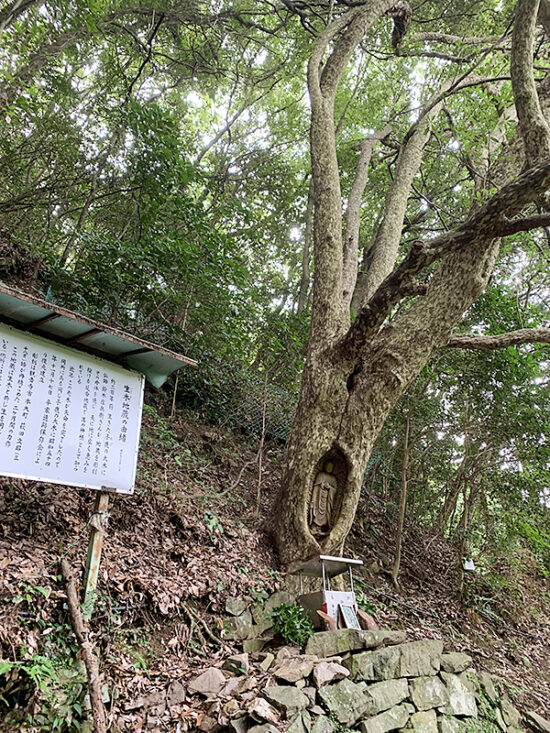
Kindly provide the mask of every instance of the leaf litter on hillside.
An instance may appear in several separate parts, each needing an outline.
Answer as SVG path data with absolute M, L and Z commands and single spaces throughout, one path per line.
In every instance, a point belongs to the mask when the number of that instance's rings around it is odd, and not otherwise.
M 153 730 L 194 729 L 204 712 L 197 698 L 186 693 L 186 682 L 207 667 L 221 665 L 223 658 L 235 650 L 229 642 L 214 644 L 200 625 L 201 618 L 215 638 L 219 638 L 227 596 L 260 599 L 281 585 L 269 536 L 270 519 L 277 494 L 277 450 L 268 448 L 262 482 L 261 519 L 252 512 L 257 482 L 256 450 L 230 433 L 177 418 L 169 425 L 146 411 L 135 495 L 113 497 L 99 580 L 99 598 L 92 624 L 93 640 L 100 650 L 109 717 L 122 731 Z M 392 564 L 394 518 L 391 509 L 365 499 L 358 515 L 370 517 L 367 530 L 357 520 L 345 551 L 364 560 L 363 589 L 381 626 L 406 630 L 410 639 L 441 638 L 449 649 L 471 653 L 477 667 L 506 678 L 515 688 L 517 700 L 542 713 L 549 705 L 549 621 L 544 619 L 545 600 L 534 572 L 522 602 L 493 596 L 497 619 L 457 598 L 456 550 L 449 542 L 410 524 L 405 538 L 400 591 L 394 590 L 384 569 Z M 87 545 L 87 522 L 93 504 L 94 492 L 2 478 L 0 497 L 0 646 L 2 659 L 29 660 L 43 648 L 46 629 L 66 621 L 65 596 L 57 577 L 57 558 L 66 554 L 77 574 L 82 571 Z M 489 594 L 481 576 L 472 579 L 471 598 Z M 232 493 L 226 492 L 246 465 L 241 480 Z M 505 621 L 506 611 L 517 619 Z

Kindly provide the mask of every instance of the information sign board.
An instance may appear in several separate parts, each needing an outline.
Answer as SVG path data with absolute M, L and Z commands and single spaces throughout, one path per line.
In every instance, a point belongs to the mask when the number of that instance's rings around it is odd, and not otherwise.
M 31 334 L 0 324 L 0 474 L 10 476 L 128 494 L 133 493 L 134 487 L 142 409 L 144 380 L 143 376 L 117 365 Z

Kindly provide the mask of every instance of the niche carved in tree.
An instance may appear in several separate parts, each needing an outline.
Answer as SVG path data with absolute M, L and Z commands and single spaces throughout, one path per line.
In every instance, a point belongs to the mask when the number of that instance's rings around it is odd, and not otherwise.
M 321 544 L 323 539 L 328 536 L 336 523 L 340 512 L 342 497 L 348 474 L 348 465 L 345 457 L 338 449 L 330 449 L 320 460 L 317 465 L 310 494 L 308 521 L 310 531 Z

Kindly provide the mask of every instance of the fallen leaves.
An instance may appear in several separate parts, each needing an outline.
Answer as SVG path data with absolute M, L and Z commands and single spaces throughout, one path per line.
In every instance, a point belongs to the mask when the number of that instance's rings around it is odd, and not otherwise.
M 163 445 L 149 446 L 140 455 L 138 468 L 140 477 L 134 496 L 113 496 L 101 564 L 98 587 L 99 597 L 92 623 L 94 642 L 102 652 L 102 671 L 111 696 L 109 716 L 123 730 L 174 730 L 173 721 L 183 721 L 181 730 L 192 729 L 203 714 L 181 698 L 186 678 L 193 675 L 206 658 L 214 660 L 232 650 L 225 641 L 220 651 L 215 644 L 220 625 L 219 615 L 227 595 L 253 594 L 263 587 L 274 589 L 275 560 L 263 531 L 244 527 L 240 515 L 246 518 L 245 483 L 239 488 L 239 504 L 216 498 L 230 480 L 219 467 L 233 465 L 227 460 L 209 461 L 207 465 L 182 466 L 166 457 Z M 87 548 L 87 524 L 95 495 L 89 491 L 0 478 L 0 656 L 14 659 L 24 647 L 26 658 L 41 652 L 41 645 L 54 635 L 52 630 L 64 617 L 64 595 L 54 574 L 58 556 L 67 554 L 77 578 L 82 572 Z M 209 429 L 208 444 L 221 455 L 229 448 L 224 440 L 212 440 Z M 179 426 L 185 444 L 197 439 L 199 452 L 203 439 Z M 183 612 L 184 604 L 194 615 L 192 622 Z M 206 518 L 204 496 L 208 496 L 208 523 Z M 163 703 L 170 696 L 173 704 Z M 154 467 L 161 462 L 162 472 Z

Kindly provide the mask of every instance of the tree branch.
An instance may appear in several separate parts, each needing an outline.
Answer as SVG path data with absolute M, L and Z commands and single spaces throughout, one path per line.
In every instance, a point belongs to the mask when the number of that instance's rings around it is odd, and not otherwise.
M 330 23 L 320 35 L 314 45 L 308 64 L 308 87 L 310 95 L 313 104 L 321 96 L 320 81 L 320 73 L 323 57 L 329 44 L 339 32 L 345 29 L 357 14 L 359 10 L 355 9 L 346 13 Z
M 469 87 L 482 85 L 491 82 L 504 80 L 508 80 L 509 76 L 489 77 L 470 77 L 470 75 L 481 62 L 488 56 L 491 48 L 486 53 L 459 76 L 445 84 L 439 93 L 434 95 L 424 106 L 416 121 L 412 126 L 403 140 L 406 142 L 409 137 L 413 135 L 416 128 L 424 118 L 430 113 L 433 108 L 449 96 Z
M 501 36 L 473 37 L 463 37 L 444 33 L 434 32 L 424 32 L 409 36 L 409 40 L 415 42 L 433 42 L 464 46 L 469 45 L 476 46 L 490 44 L 499 43 L 503 40 Z
M 9 26 L 21 15 L 34 5 L 39 7 L 43 4 L 44 0 L 16 0 L 13 2 L 8 2 L 0 12 L 0 31 L 4 30 Z
M 320 80 L 320 87 L 323 94 L 328 97 L 334 96 L 344 70 L 355 48 L 372 25 L 385 14 L 392 5 L 392 0 L 371 0 L 368 4 L 350 11 L 346 30 L 338 39 L 332 52 L 324 66 Z
M 550 344 L 550 328 L 527 328 L 496 335 L 453 334 L 446 345 L 447 348 L 458 348 L 478 350 L 489 350 L 503 348 L 531 343 L 543 343 Z
M 467 78 L 466 73 L 457 78 L 447 81 L 436 94 L 431 97 L 420 111 L 418 118 L 405 136 L 400 149 L 393 181 L 387 194 L 382 222 L 376 233 L 371 250 L 371 261 L 368 271 L 359 276 L 352 302 L 352 307 L 355 312 L 368 301 L 382 281 L 393 269 L 398 253 L 408 198 L 413 180 L 421 165 L 424 149 L 431 136 L 430 121 L 439 114 L 443 99 L 449 94 L 455 93 L 467 87 L 485 83 L 487 78 Z
M 511 220 L 506 219 L 497 227 L 495 233 L 499 236 L 506 236 L 514 234 L 521 231 L 529 231 L 535 228 L 550 226 L 550 213 L 544 213 L 546 214 L 535 215 L 519 219 Z
M 384 279 L 394 268 L 399 249 L 406 209 L 412 183 L 421 166 L 424 150 L 431 136 L 431 120 L 440 113 L 442 94 L 453 82 L 447 82 L 439 93 L 429 100 L 418 116 L 422 123 L 415 122 L 411 129 L 406 135 L 400 148 L 392 183 L 387 193 L 381 224 L 376 233 L 372 247 L 370 268 L 357 285 L 357 292 L 352 301 L 360 306 L 367 302 Z M 435 104 L 434 99 L 438 100 Z M 429 110 L 426 114 L 425 109 Z
M 165 17 L 161 13 L 159 18 L 155 25 L 147 42 L 146 53 L 135 76 L 132 80 L 127 90 L 123 104 L 123 105 L 127 103 L 132 95 L 133 89 L 140 77 L 144 69 L 151 59 L 152 53 L 152 47 L 153 41 L 160 28 Z
M 65 583 L 68 606 L 71 623 L 81 651 L 81 655 L 85 665 L 88 679 L 88 685 L 92 710 L 94 733 L 106 733 L 107 728 L 105 711 L 101 695 L 101 681 L 99 665 L 89 638 L 89 630 L 83 620 L 76 590 L 73 574 L 66 558 L 61 558 L 60 564 L 61 573 Z
M 435 238 L 427 243 L 415 242 L 402 262 L 382 283 L 368 302 L 361 310 L 349 330 L 335 345 L 333 352 L 336 358 L 357 359 L 368 341 L 376 332 L 397 302 L 402 299 L 404 292 L 415 276 L 442 256 L 460 249 L 468 245 L 482 245 L 502 235 L 504 215 L 516 215 L 527 204 L 533 201 L 550 186 L 550 156 L 543 161 L 521 175 L 494 195 L 486 204 L 469 216 L 464 224 Z M 532 224 L 531 229 L 541 225 L 542 217 L 536 216 L 521 220 L 527 231 L 528 221 Z
M 200 151 L 196 157 L 194 163 L 195 167 L 199 165 L 204 157 L 217 142 L 230 130 L 232 126 L 247 109 L 260 100 L 262 95 L 261 95 L 251 100 L 251 101 L 247 98 L 235 113 L 228 119 L 226 123 Z
M 341 334 L 349 324 L 349 310 L 342 309 L 342 281 L 343 259 L 342 224 L 342 199 L 335 138 L 334 105 L 337 88 L 344 70 L 354 50 L 367 31 L 384 13 L 391 5 L 391 0 L 372 0 L 368 4 L 354 8 L 328 25 L 315 43 L 308 66 L 308 87 L 311 103 L 311 119 L 310 138 L 315 217 L 314 230 L 314 246 L 315 268 L 318 275 L 314 281 L 310 348 L 324 347 L 327 339 Z M 323 58 L 331 41 L 335 41 L 334 46 L 323 67 Z
M 519 176 L 509 184 L 504 186 L 478 210 L 471 215 L 461 229 L 487 226 L 491 228 L 491 237 L 498 234 L 503 215 L 509 217 L 517 215 L 526 204 L 534 200 L 550 186 L 550 155 Z
M 357 163 L 355 176 L 349 196 L 345 214 L 345 231 L 343 247 L 343 308 L 349 310 L 351 300 L 357 277 L 358 261 L 357 257 L 360 226 L 360 211 L 367 182 L 370 160 L 376 143 L 386 137 L 391 131 L 391 127 L 388 123 L 383 129 L 361 142 L 359 157 Z
M 80 28 L 75 30 L 65 32 L 60 34 L 54 42 L 45 42 L 36 53 L 32 55 L 28 61 L 11 72 L 12 82 L 6 82 L 4 86 L 0 87 L 0 109 L 6 108 L 12 104 L 18 96 L 25 85 L 30 82 L 36 72 L 40 70 L 50 61 L 58 57 L 70 46 L 88 34 L 87 28 Z

